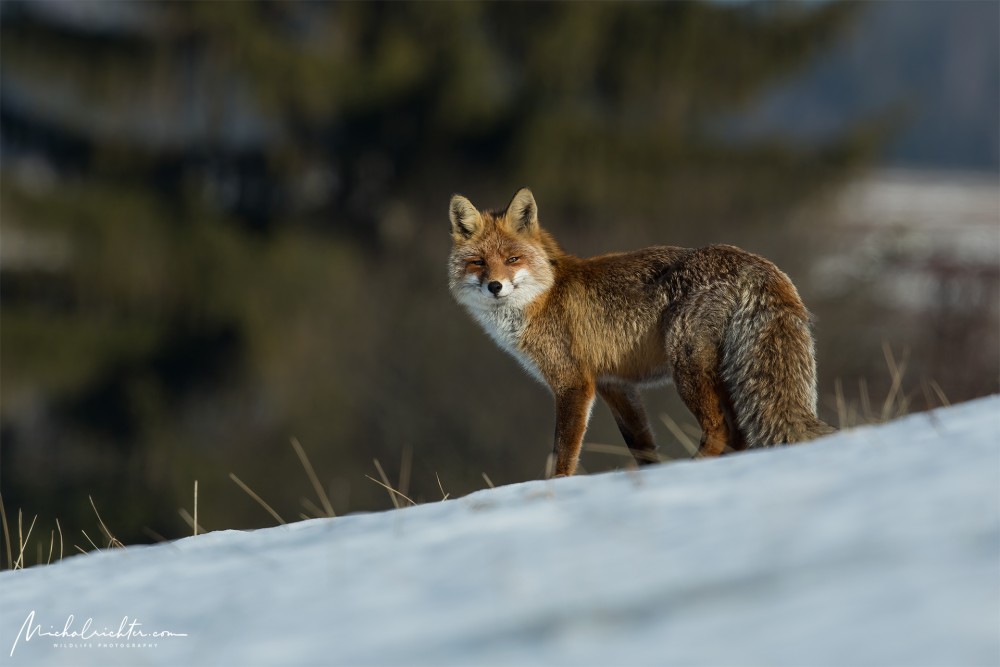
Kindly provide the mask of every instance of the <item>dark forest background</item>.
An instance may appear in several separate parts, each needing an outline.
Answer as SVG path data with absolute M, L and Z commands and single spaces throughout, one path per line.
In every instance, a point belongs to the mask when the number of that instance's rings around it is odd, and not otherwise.
M 925 388 L 932 379 L 951 402 L 997 391 L 996 322 L 977 304 L 995 297 L 977 287 L 971 306 L 945 308 L 904 322 L 874 299 L 864 280 L 833 294 L 815 287 L 812 271 L 834 233 L 820 216 L 802 215 L 875 166 L 998 170 L 997 3 L 870 3 L 200 3 L 18 2 L 0 3 L 0 369 L 0 489 L 9 519 L 20 508 L 46 539 L 57 516 L 66 533 L 96 525 L 88 494 L 117 538 L 127 543 L 190 533 L 177 508 L 190 508 L 193 481 L 200 480 L 199 520 L 206 529 L 256 527 L 274 521 L 228 479 L 238 474 L 288 520 L 298 518 L 311 487 L 288 439 L 301 440 L 337 513 L 389 507 L 387 492 L 365 478 L 379 458 L 392 482 L 420 501 L 459 495 L 481 487 L 541 477 L 554 420 L 549 396 L 491 343 L 451 300 L 446 287 L 447 200 L 458 191 L 482 206 L 502 206 L 522 184 L 533 188 L 545 224 L 569 250 L 584 255 L 651 244 L 735 243 L 773 258 L 794 279 L 817 318 L 821 412 L 835 422 L 837 380 L 850 402 L 864 377 L 874 403 L 892 389 L 882 347 L 908 352 L 911 410 L 937 405 Z M 670 388 L 647 396 L 649 412 L 694 424 Z M 581 461 L 590 473 L 628 465 L 621 455 L 593 449 Z M 612 420 L 598 405 L 588 442 L 619 443 Z M 665 457 L 687 456 L 668 428 L 657 432 Z

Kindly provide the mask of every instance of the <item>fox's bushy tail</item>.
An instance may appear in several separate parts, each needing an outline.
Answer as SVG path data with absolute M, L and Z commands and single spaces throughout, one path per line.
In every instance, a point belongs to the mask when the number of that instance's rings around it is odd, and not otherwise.
M 816 363 L 809 315 L 789 278 L 771 264 L 753 271 L 753 287 L 741 290 L 723 341 L 722 358 L 722 375 L 732 403 L 738 427 L 743 435 L 748 447 L 793 443 L 811 439 L 837 430 L 816 417 Z

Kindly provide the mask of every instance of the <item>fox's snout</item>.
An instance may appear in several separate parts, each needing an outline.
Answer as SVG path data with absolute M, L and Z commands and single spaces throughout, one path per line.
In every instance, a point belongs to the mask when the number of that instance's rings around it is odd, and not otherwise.
M 513 290 L 515 286 L 510 280 L 506 279 L 498 280 L 486 276 L 480 284 L 480 289 L 483 296 L 490 300 L 503 298 L 509 296 Z

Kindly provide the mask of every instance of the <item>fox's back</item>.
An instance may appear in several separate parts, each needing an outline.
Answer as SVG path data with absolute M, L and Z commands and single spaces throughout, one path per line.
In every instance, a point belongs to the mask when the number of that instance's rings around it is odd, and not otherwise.
M 800 314 L 804 322 L 809 318 L 790 281 L 769 260 L 732 246 L 712 246 L 696 249 L 667 246 L 656 246 L 630 252 L 614 253 L 589 258 L 561 257 L 554 261 L 555 278 L 552 290 L 537 308 L 538 321 L 533 323 L 529 308 L 527 338 L 545 339 L 549 348 L 557 340 L 575 360 L 584 360 L 595 374 L 635 381 L 656 381 L 664 378 L 676 355 L 685 354 L 689 339 L 721 343 L 720 335 L 747 299 L 759 300 L 762 306 L 782 308 Z
M 555 280 L 546 300 L 529 313 L 525 344 L 564 347 L 567 355 L 586 364 L 596 375 L 633 381 L 656 382 L 668 376 L 669 359 L 665 355 L 662 334 L 662 316 L 670 301 L 667 278 L 691 251 L 687 249 L 667 246 L 657 246 L 631 252 L 613 253 L 590 258 L 563 256 L 554 261 Z M 553 356 L 553 349 L 538 349 L 542 353 Z

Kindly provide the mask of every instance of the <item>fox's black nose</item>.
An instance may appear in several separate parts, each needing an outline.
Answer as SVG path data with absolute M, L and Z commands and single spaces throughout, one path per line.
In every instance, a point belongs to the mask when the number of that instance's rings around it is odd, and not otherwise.
M 494 295 L 498 295 L 501 290 L 502 290 L 503 286 L 501 282 L 497 281 L 491 281 L 488 285 L 488 290 Z

